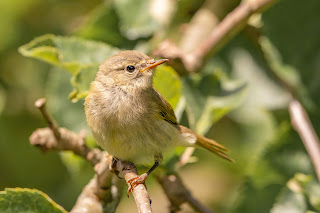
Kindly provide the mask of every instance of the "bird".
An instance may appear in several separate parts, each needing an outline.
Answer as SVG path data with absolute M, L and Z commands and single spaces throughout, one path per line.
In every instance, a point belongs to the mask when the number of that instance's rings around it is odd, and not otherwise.
M 213 140 L 200 135 L 194 132 L 188 128 L 179 124 L 171 106 L 165 99 L 153 86 L 153 79 L 156 67 L 168 61 L 168 59 L 164 59 L 156 60 L 136 50 L 121 51 L 107 59 L 100 65 L 94 81 L 91 82 L 89 93 L 85 99 L 85 112 L 88 125 L 97 144 L 116 159 L 140 165 L 154 164 L 147 172 L 136 178 L 129 181 L 130 185 L 128 190 L 128 194 L 138 184 L 143 183 L 154 169 L 161 163 L 164 154 L 178 146 L 190 147 L 199 146 L 208 150 L 229 161 L 234 161 L 225 153 L 229 150 L 222 145 Z

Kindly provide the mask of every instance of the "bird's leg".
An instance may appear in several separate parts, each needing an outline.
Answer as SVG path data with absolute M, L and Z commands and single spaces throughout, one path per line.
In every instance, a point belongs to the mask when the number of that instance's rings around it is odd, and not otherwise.
M 127 192 L 129 196 L 129 194 L 136 186 L 140 184 L 144 184 L 146 180 L 151 173 L 153 171 L 159 166 L 163 159 L 162 155 L 160 154 L 154 156 L 155 163 L 154 164 L 147 172 L 137 177 L 133 178 L 128 181 L 128 187 L 129 187 Z
M 113 172 L 114 172 L 117 177 L 121 179 L 124 177 L 121 177 L 119 171 L 117 169 L 117 164 L 119 160 L 119 159 L 113 156 L 112 159 L 112 161 L 110 165 L 109 164 L 109 169 Z

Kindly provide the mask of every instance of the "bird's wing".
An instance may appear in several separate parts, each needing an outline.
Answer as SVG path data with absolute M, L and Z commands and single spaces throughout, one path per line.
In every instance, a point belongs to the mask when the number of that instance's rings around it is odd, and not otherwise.
M 155 97 L 154 102 L 157 104 L 159 112 L 158 114 L 159 118 L 164 120 L 172 124 L 182 133 L 188 133 L 193 135 L 196 136 L 196 145 L 200 146 L 216 154 L 225 159 L 230 160 L 228 161 L 234 162 L 225 152 L 229 150 L 225 148 L 225 147 L 213 140 L 197 134 L 192 131 L 186 127 L 179 125 L 178 124 L 177 120 L 172 107 L 171 106 L 162 96 L 157 90 L 153 88 L 154 90 L 154 96 L 152 97 Z
M 158 113 L 159 118 L 164 120 L 172 124 L 177 125 L 178 123 L 172 107 L 164 98 L 154 87 L 154 94 L 155 100 L 154 100 L 157 105 L 159 110 L 159 115 Z

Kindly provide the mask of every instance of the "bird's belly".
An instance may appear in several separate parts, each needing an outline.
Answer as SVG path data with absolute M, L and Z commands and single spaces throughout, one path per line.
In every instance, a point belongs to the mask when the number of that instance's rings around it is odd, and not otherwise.
M 98 144 L 110 154 L 122 160 L 132 162 L 136 164 L 148 164 L 154 162 L 154 155 L 162 154 L 172 149 L 178 144 L 180 137 L 180 132 L 171 124 L 163 120 L 147 118 L 132 123 L 128 122 L 127 124 L 117 124 L 114 122 L 107 124 L 103 132 L 98 132 L 92 131 L 95 138 Z

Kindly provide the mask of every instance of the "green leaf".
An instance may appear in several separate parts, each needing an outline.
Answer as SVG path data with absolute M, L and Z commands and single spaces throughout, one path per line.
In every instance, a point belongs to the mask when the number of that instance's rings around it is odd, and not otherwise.
M 98 66 L 106 59 L 120 50 L 101 42 L 91 41 L 74 37 L 65 37 L 48 34 L 34 39 L 34 40 L 20 47 L 19 52 L 23 55 L 41 60 L 68 71 L 73 75 L 72 80 L 72 86 L 74 87 L 74 91 L 70 95 L 70 99 L 76 101 L 86 96 L 91 81 L 94 80 L 95 75 L 98 70 Z
M 10 188 L 8 188 L 4 191 L 0 191 L 0 212 L 3 213 L 68 213 L 65 210 L 44 193 L 38 190 L 34 189 Z
M 172 67 L 163 65 L 159 67 L 158 66 L 154 79 L 154 86 L 166 100 L 170 103 L 173 108 L 177 108 L 176 107 L 179 101 L 181 94 L 181 89 L 182 91 L 180 79 L 178 75 Z
M 128 38 L 132 40 L 143 37 L 149 37 L 153 32 L 159 28 L 159 25 L 152 15 L 151 12 L 151 5 L 152 1 L 136 0 L 117 0 L 113 2 L 120 19 L 120 29 L 123 34 Z
M 186 108 L 188 115 L 190 125 L 192 129 L 201 134 L 206 134 L 212 125 L 233 109 L 240 105 L 245 96 L 245 86 L 242 82 L 229 80 L 224 75 L 221 71 L 217 70 L 213 73 L 210 73 L 202 75 L 201 76 L 197 75 L 191 77 L 187 77 L 183 79 L 183 94 L 186 99 L 187 104 Z

